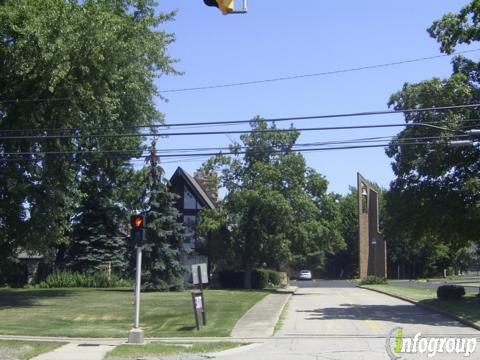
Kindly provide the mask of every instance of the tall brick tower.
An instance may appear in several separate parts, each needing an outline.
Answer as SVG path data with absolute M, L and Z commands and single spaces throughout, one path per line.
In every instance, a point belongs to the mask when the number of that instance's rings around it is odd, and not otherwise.
M 361 278 L 371 275 L 375 275 L 381 277 L 387 278 L 387 264 L 386 243 L 379 230 L 378 193 L 367 180 L 357 173 L 358 213 L 359 262 L 359 270 Z

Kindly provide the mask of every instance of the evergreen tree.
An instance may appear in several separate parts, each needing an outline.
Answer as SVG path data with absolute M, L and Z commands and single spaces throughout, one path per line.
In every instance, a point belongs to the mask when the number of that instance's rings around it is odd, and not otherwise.
M 169 191 L 167 183 L 163 177 L 164 173 L 155 150 L 156 141 L 153 141 L 150 155 L 146 160 L 148 166 L 145 170 L 145 188 L 142 201 L 145 207 L 146 217 L 146 230 L 144 246 L 143 284 L 146 290 L 179 290 L 183 288 L 183 278 L 184 268 L 180 260 L 184 251 L 182 247 L 184 232 L 183 224 L 179 222 L 180 212 L 174 207 L 178 197 Z
M 127 262 L 126 258 L 127 240 L 125 222 L 127 215 L 125 209 L 121 204 L 117 189 L 122 189 L 122 169 L 118 164 L 112 165 L 116 160 L 104 159 L 101 165 L 94 161 L 91 166 L 84 171 L 80 184 L 80 190 L 84 195 L 77 210 L 77 215 L 74 220 L 72 242 L 68 248 L 66 258 L 68 267 L 76 271 L 93 272 L 104 269 L 108 266 L 118 274 L 125 273 Z

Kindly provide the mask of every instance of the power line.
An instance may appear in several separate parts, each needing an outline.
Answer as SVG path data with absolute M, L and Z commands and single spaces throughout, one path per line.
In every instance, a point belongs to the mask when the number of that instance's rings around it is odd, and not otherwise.
M 328 119 L 356 117 L 399 114 L 422 113 L 420 112 L 439 111 L 475 108 L 480 107 L 480 103 L 474 103 L 472 104 L 465 104 L 445 106 L 436 106 L 424 108 L 418 108 L 372 111 L 345 113 L 291 117 L 284 117 L 264 119 L 235 120 L 225 121 L 194 122 L 190 122 L 167 124 L 138 125 L 132 126 L 106 127 L 78 128 L 64 128 L 36 129 L 32 128 L 16 129 L 10 129 L 0 130 L 0 133 L 17 132 L 50 132 L 54 131 L 65 132 L 88 131 L 96 130 L 105 131 L 123 129 L 161 128 L 186 126 L 222 126 L 238 124 L 258 123 L 262 121 L 269 122 L 283 122 L 288 121 L 311 120 Z
M 60 139 L 96 138 L 112 138 L 135 137 L 155 137 L 178 136 L 194 136 L 236 134 L 248 134 L 271 133 L 299 132 L 320 131 L 352 130 L 357 129 L 369 129 L 380 128 L 403 127 L 428 126 L 437 123 L 411 123 L 399 124 L 391 123 L 389 124 L 363 125 L 331 126 L 323 127 L 300 128 L 251 130 L 235 130 L 213 131 L 186 132 L 154 133 L 145 133 L 141 134 L 135 133 L 111 134 L 85 134 L 63 135 L 40 135 L 0 136 L 0 140 L 37 140 Z M 468 121 L 475 121 L 478 119 L 470 119 Z
M 313 148 L 293 150 L 296 152 L 303 153 L 307 152 L 326 151 L 338 150 L 359 149 L 371 148 L 386 147 L 393 144 L 387 143 L 382 144 L 360 145 L 329 147 Z M 240 155 L 245 154 L 245 151 L 239 151 L 241 152 L 230 153 L 203 153 L 195 154 L 196 157 L 208 157 L 220 155 Z M 433 144 L 430 142 L 413 142 L 411 143 L 400 143 L 394 145 L 396 146 L 415 146 Z M 192 154 L 168 154 L 161 157 L 166 158 L 175 158 L 192 157 Z M 4 160 L 11 161 L 32 161 L 35 159 L 25 158 L 20 158 L 16 159 L 0 159 L 0 161 Z M 284 151 L 272 151 L 272 153 L 281 153 Z M 146 155 L 145 156 L 141 156 L 138 158 L 145 158 L 150 155 Z
M 167 93 L 186 92 L 212 89 L 233 87 L 258 84 L 269 83 L 304 78 L 317 77 L 345 73 L 362 71 L 399 65 L 435 59 L 440 58 L 449 57 L 472 52 L 479 51 L 480 49 L 472 49 L 474 50 L 469 50 L 458 52 L 452 55 L 439 55 L 399 61 L 374 65 L 344 69 L 308 74 L 280 77 L 268 79 L 222 84 L 186 88 L 159 90 L 160 93 Z
M 445 54 L 433 56 L 410 59 L 380 64 L 358 67 L 329 71 L 307 74 L 279 77 L 275 78 L 231 83 L 194 87 L 174 89 L 159 90 L 159 93 L 167 93 L 186 92 L 222 88 L 242 86 L 291 80 L 305 78 L 316 77 L 367 70 L 371 70 L 381 68 L 436 59 L 440 58 L 457 56 L 457 55 L 475 52 L 480 50 L 479 48 L 475 49 L 456 52 L 455 54 Z M 70 101 L 79 97 L 77 96 L 67 96 L 65 97 L 37 98 L 16 98 L 12 99 L 4 98 L 0 98 L 0 103 L 12 103 L 35 102 L 53 102 Z M 127 95 L 123 94 L 122 97 L 132 97 L 136 95 Z
M 151 155 L 151 150 L 80 150 L 76 151 L 67 151 L 11 152 L 0 154 L 3 156 L 21 156 L 36 155 L 40 156 L 53 155 L 94 155 L 98 154 L 111 155 L 129 155 L 139 153 L 135 158 L 145 158 Z M 200 157 L 220 155 L 232 155 L 245 154 L 247 148 L 243 146 L 239 148 L 245 151 L 233 151 L 229 148 L 224 148 L 220 147 L 216 148 L 165 149 L 154 150 L 155 154 L 164 158 L 177 157 Z M 396 137 L 373 137 L 371 138 L 365 138 L 346 140 L 332 141 L 300 144 L 296 144 L 288 151 L 295 152 L 304 152 L 328 149 L 326 148 L 318 148 L 318 146 L 354 144 L 371 143 L 394 139 Z M 388 143 L 376 144 L 382 146 L 398 146 L 418 144 L 432 144 L 432 141 L 439 140 L 444 140 L 444 138 L 437 136 L 421 137 L 404 138 Z M 193 151 L 216 151 L 207 153 L 187 153 Z M 468 134 L 456 136 L 454 138 L 469 138 Z M 272 153 L 280 153 L 285 152 L 285 150 L 272 150 Z M 341 149 L 338 147 L 332 147 L 332 149 Z M 229 150 L 226 152 L 221 152 L 224 150 Z M 13 160 L 11 159 L 2 159 L 5 160 Z M 17 158 L 21 159 L 28 160 L 23 158 Z M 173 151 L 178 153 L 171 153 Z

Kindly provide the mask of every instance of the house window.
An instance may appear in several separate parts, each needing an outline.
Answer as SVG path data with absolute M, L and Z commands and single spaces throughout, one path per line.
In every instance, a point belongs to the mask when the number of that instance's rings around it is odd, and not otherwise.
M 197 209 L 198 207 L 197 202 L 195 198 L 187 189 L 188 188 L 184 188 L 184 209 Z
M 195 241 L 196 223 L 196 216 L 187 215 L 185 216 L 184 217 L 185 235 L 184 242 L 185 244 L 189 244 L 193 246 Z

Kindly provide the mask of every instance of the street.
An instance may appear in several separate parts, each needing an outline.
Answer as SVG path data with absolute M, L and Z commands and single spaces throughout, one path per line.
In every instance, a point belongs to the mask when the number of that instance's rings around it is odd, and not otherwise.
M 234 355 L 218 357 L 224 359 L 367 359 L 389 359 L 385 347 L 387 334 L 394 328 L 403 327 L 405 337 L 413 336 L 419 332 L 426 336 L 446 337 L 451 336 L 479 338 L 480 332 L 462 325 L 443 316 L 422 309 L 411 304 L 385 295 L 354 287 L 351 283 L 339 281 L 313 281 L 300 283 L 302 286 L 290 300 L 282 329 L 271 339 L 252 349 Z M 434 358 L 443 359 L 464 358 L 463 354 L 445 354 L 437 354 Z M 427 354 L 402 354 L 402 359 L 427 359 Z M 480 358 L 478 350 L 470 357 L 474 359 Z

